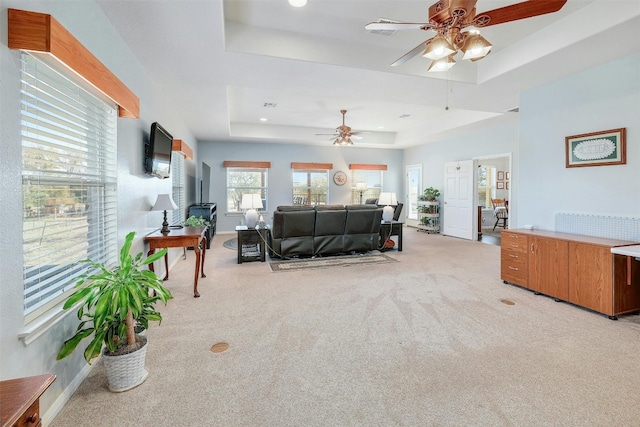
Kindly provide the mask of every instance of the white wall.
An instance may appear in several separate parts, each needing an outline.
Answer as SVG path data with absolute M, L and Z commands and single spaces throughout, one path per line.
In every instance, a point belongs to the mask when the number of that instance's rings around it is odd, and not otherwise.
M 517 164 L 515 157 L 518 149 L 518 126 L 517 121 L 518 115 L 510 112 L 508 117 L 498 121 L 495 126 L 483 130 L 406 149 L 404 153 L 405 165 L 412 164 L 423 164 L 423 188 L 432 187 L 440 189 L 442 194 L 440 200 L 444 197 L 444 163 L 493 156 L 501 156 L 509 153 L 513 154 L 511 176 L 511 200 L 515 197 L 513 187 L 514 183 L 513 172 Z M 441 230 L 446 221 L 446 217 L 442 216 Z M 480 159 L 480 163 L 486 162 Z
M 554 230 L 554 213 L 560 211 L 628 216 L 640 216 L 640 54 L 635 54 L 531 90 L 522 94 L 520 104 L 520 169 L 518 177 L 518 222 L 511 225 L 536 224 L 540 229 Z M 627 131 L 627 165 L 565 168 L 565 136 L 625 127 Z
M 71 313 L 28 346 L 18 340 L 18 334 L 26 330 L 23 322 L 22 253 L 22 214 L 21 165 L 19 52 L 7 49 L 7 31 L 3 23 L 0 47 L 0 91 L 2 101 L 0 105 L 0 139 L 2 143 L 2 154 L 0 158 L 0 222 L 3 226 L 3 236 L 0 240 L 0 269 L 1 273 L 0 298 L 0 379 L 5 379 L 49 373 L 57 374 L 57 379 L 41 399 L 41 410 L 45 415 L 53 406 L 61 403 L 71 391 L 67 387 L 77 380 L 87 366 L 80 351 L 58 363 L 55 357 L 63 341 L 71 335 L 76 325 L 75 314 Z M 143 147 L 153 121 L 160 121 L 176 138 L 181 138 L 196 150 L 195 139 L 182 122 L 178 121 L 169 101 L 162 98 L 161 91 L 157 89 L 96 4 L 92 1 L 40 1 L 4 0 L 0 9 L 0 22 L 7 23 L 7 7 L 51 14 L 134 92 L 140 99 L 141 119 L 118 119 L 118 240 L 120 244 L 129 231 L 138 232 L 133 252 L 145 251 L 142 236 L 159 227 L 162 221 L 161 213 L 148 211 L 159 193 L 171 193 L 171 181 L 147 177 L 143 171 Z M 195 175 L 195 162 L 186 161 L 187 174 Z M 177 258 L 181 252 L 176 250 L 171 253 L 172 260 Z
M 271 167 L 268 174 L 269 185 L 268 202 L 269 214 L 264 219 L 271 224 L 272 213 L 278 205 L 292 205 L 292 177 L 291 162 L 333 163 L 333 169 L 330 173 L 329 196 L 329 204 L 349 204 L 351 199 L 351 175 L 347 165 L 354 163 L 367 164 L 386 164 L 388 169 L 384 174 L 382 190 L 396 192 L 401 201 L 403 196 L 402 150 L 373 149 L 350 147 L 334 147 L 329 142 L 327 146 L 301 146 L 286 144 L 227 143 L 221 142 L 200 141 L 198 145 L 199 160 L 211 165 L 211 192 L 209 200 L 217 203 L 218 218 L 217 230 L 222 233 L 234 231 L 242 217 L 238 214 L 226 215 L 226 170 L 223 166 L 224 160 L 243 161 L 271 161 Z M 346 185 L 338 186 L 333 183 L 332 176 L 338 170 L 345 171 L 350 178 Z

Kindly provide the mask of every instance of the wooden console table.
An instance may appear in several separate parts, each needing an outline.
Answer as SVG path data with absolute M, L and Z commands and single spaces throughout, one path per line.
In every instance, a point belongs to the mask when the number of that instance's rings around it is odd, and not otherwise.
M 42 425 L 39 407 L 39 398 L 47 389 L 56 378 L 54 374 L 44 374 L 44 375 L 0 381 L 0 426 L 31 426 L 38 427 Z
M 199 273 L 201 277 L 205 278 L 204 270 L 204 266 L 207 244 L 206 232 L 207 228 L 206 226 L 192 227 L 172 228 L 169 233 L 163 233 L 158 230 L 146 236 L 144 241 L 149 243 L 149 248 L 148 256 L 152 255 L 157 249 L 176 247 L 193 247 L 195 252 L 194 298 L 200 296 L 197 288 Z M 168 257 L 168 253 L 165 257 L 165 268 L 166 274 L 163 280 L 169 279 Z M 151 272 L 155 270 L 152 262 L 149 266 Z

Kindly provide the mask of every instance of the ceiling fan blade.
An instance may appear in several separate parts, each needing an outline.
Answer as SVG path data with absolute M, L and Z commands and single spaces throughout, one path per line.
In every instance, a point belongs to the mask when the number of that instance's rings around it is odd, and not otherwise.
M 382 20 L 380 21 L 368 23 L 365 27 L 366 30 L 373 31 L 387 31 L 410 30 L 429 30 L 434 26 L 430 23 L 418 23 L 402 22 L 388 21 Z
M 355 135 L 354 135 L 349 136 L 353 139 L 357 140 L 361 140 L 365 138 L 364 137 Z
M 475 27 L 484 27 L 508 22 L 532 17 L 550 13 L 556 12 L 563 7 L 567 0 L 530 0 L 504 7 L 477 14 L 472 23 Z
M 392 63 L 391 66 L 397 66 L 402 64 L 422 52 L 423 52 L 426 47 L 426 43 L 428 40 L 424 42 L 423 42 L 407 53 Z

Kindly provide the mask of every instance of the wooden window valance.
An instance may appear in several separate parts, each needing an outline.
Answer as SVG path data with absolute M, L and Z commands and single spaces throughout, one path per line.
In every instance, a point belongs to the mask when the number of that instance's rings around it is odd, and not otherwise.
M 223 166 L 227 168 L 230 167 L 234 167 L 255 168 L 271 168 L 271 162 L 248 161 L 224 161 Z
M 387 169 L 387 165 L 381 164 L 349 164 L 349 169 L 352 170 L 379 170 L 386 171 Z
M 177 139 L 173 139 L 172 144 L 172 151 L 176 151 L 184 155 L 186 160 L 187 159 L 193 159 L 193 151 L 190 146 L 187 145 L 183 140 Z
M 103 64 L 68 31 L 50 15 L 46 14 L 15 9 L 8 9 L 8 47 L 12 49 L 18 49 L 37 54 L 47 54 L 42 56 L 52 58 L 57 62 L 72 70 L 106 96 L 118 105 L 118 111 L 119 117 L 134 118 L 140 118 L 139 98 L 129 89 Z
M 311 163 L 295 162 L 291 162 L 291 168 L 295 170 L 329 170 L 333 169 L 333 163 Z

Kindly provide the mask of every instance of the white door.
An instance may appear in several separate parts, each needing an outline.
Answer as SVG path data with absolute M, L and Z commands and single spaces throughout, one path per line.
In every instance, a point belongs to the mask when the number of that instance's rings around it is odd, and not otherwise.
M 405 192 L 406 196 L 405 205 L 403 211 L 405 215 L 405 221 L 407 225 L 414 226 L 418 225 L 417 205 L 418 197 L 422 192 L 422 165 L 408 165 L 406 168 L 406 188 Z
M 476 162 L 473 160 L 445 163 L 443 220 L 444 224 L 443 233 L 445 235 L 471 240 L 477 235 L 477 207 L 475 210 L 474 193 L 476 176 L 475 169 Z

